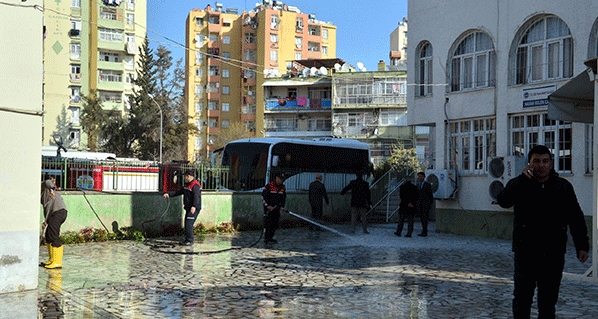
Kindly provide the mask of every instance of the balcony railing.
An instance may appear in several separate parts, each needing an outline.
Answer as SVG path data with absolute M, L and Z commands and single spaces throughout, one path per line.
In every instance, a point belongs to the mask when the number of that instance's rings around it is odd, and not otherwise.
M 266 109 L 331 109 L 332 103 L 332 99 L 310 99 L 302 97 L 298 97 L 297 99 L 266 99 Z

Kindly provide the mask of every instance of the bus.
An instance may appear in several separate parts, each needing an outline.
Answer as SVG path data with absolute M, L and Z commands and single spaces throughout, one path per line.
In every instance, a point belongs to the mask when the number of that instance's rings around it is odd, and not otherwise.
M 230 170 L 226 184 L 229 189 L 237 191 L 257 191 L 262 189 L 273 177 L 276 172 L 281 172 L 285 174 L 285 184 L 288 190 L 292 191 L 307 190 L 310 182 L 314 180 L 315 173 L 323 173 L 328 191 L 338 191 L 359 173 L 367 174 L 371 168 L 370 148 L 368 144 L 350 139 L 331 138 L 308 140 L 285 138 L 247 138 L 233 141 L 226 144 L 224 148 L 215 151 L 216 155 L 221 152 L 221 166 Z

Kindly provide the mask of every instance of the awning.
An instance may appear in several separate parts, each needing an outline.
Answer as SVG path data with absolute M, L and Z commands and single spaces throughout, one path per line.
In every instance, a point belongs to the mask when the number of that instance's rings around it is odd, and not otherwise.
M 595 60 L 591 60 L 586 62 L 588 69 L 582 72 L 566 83 L 548 96 L 548 115 L 549 119 L 576 122 L 593 123 L 594 113 L 594 81 L 590 79 L 595 75 L 591 61 L 595 64 Z

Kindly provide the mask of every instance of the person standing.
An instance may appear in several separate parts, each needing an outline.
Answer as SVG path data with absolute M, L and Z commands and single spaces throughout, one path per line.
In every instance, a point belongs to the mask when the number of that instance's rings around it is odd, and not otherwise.
M 546 146 L 536 145 L 528 152 L 528 163 L 520 175 L 510 180 L 497 197 L 498 204 L 504 208 L 514 207 L 514 222 L 512 248 L 514 255 L 514 285 L 512 309 L 515 319 L 529 318 L 536 286 L 539 318 L 555 318 L 556 308 L 565 261 L 567 230 L 569 227 L 579 261 L 584 262 L 588 259 L 589 241 L 584 216 L 571 183 L 561 177 L 554 171 L 552 155 Z
M 414 224 L 414 217 L 417 212 L 418 193 L 418 189 L 415 185 L 411 183 L 411 177 L 407 176 L 404 183 L 399 187 L 400 204 L 399 205 L 399 221 L 397 225 L 397 229 L 394 234 L 397 236 L 401 236 L 402 231 L 404 224 L 406 218 L 408 222 L 408 227 L 406 237 L 411 237 L 413 232 Z
M 40 201 L 43 206 L 44 221 L 42 226 L 46 228 L 44 237 L 49 254 L 49 260 L 45 262 L 40 263 L 40 266 L 43 266 L 48 269 L 62 268 L 63 251 L 64 247 L 62 244 L 60 237 L 60 228 L 67 218 L 67 211 L 65 203 L 60 194 L 56 191 L 56 187 L 52 179 L 48 177 L 41 185 L 41 195 Z
M 264 239 L 264 243 L 277 243 L 277 241 L 273 238 L 279 222 L 280 212 L 284 211 L 284 207 L 286 202 L 286 187 L 284 184 L 284 174 L 280 172 L 276 172 L 274 181 L 270 181 L 264 188 L 262 192 L 262 202 L 264 210 L 264 230 L 265 228 Z
M 329 205 L 329 200 L 325 186 L 322 181 L 322 175 L 319 173 L 317 173 L 314 181 L 310 183 L 309 188 L 308 194 L 308 198 L 311 208 L 311 217 L 314 219 L 321 220 L 323 211 L 323 199 L 326 203 L 326 205 Z M 314 226 L 310 224 L 310 229 L 315 230 Z
M 343 195 L 349 191 L 351 192 L 351 219 L 352 233 L 355 233 L 356 222 L 358 215 L 362 224 L 363 234 L 369 234 L 367 227 L 367 212 L 370 207 L 372 207 L 371 196 L 369 185 L 369 183 L 362 178 L 362 174 L 358 172 L 355 180 L 350 181 L 350 183 L 341 190 L 341 195 Z
M 184 178 L 185 182 L 184 187 L 174 192 L 167 192 L 163 194 L 163 197 L 167 199 L 173 197 L 183 195 L 183 200 L 185 212 L 185 222 L 184 226 L 185 230 L 185 239 L 179 243 L 182 245 L 187 246 L 193 245 L 194 239 L 194 224 L 201 210 L 201 184 L 195 179 L 193 171 L 187 170 L 184 174 Z
M 433 194 L 431 184 L 425 181 L 425 172 L 418 172 L 417 176 L 418 180 L 417 183 L 418 193 L 418 197 L 416 206 L 417 208 L 417 212 L 419 212 L 422 226 L 422 232 L 417 236 L 426 237 L 428 234 L 428 230 L 429 212 L 431 208 L 433 201 Z

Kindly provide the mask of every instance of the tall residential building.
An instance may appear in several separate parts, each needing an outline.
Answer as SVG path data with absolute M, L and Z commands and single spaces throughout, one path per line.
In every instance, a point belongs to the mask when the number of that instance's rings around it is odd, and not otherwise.
M 127 110 L 128 96 L 133 93 L 132 80 L 135 76 L 138 59 L 139 47 L 143 42 L 146 34 L 146 0 L 100 0 L 95 1 L 73 0 L 69 1 L 45 1 L 44 78 L 43 106 L 44 110 L 42 145 L 51 145 L 54 141 L 53 136 L 60 136 L 67 148 L 87 149 L 87 140 L 80 123 L 82 104 L 81 96 L 87 96 L 92 90 L 96 90 L 106 112 L 118 112 L 120 116 Z
M 268 78 L 277 78 L 290 73 L 293 66 L 292 61 L 296 60 L 332 58 L 336 56 L 336 26 L 329 23 L 316 20 L 315 15 L 303 13 L 296 7 L 265 0 L 251 11 L 239 13 L 235 8 L 223 9 L 221 4 L 217 3 L 215 9 L 208 5 L 204 10 L 196 9 L 190 12 L 186 23 L 187 29 L 186 44 L 190 49 L 186 53 L 187 79 L 185 94 L 188 105 L 189 121 L 197 126 L 200 134 L 189 137 L 188 148 L 188 160 L 193 161 L 205 159 L 215 147 L 219 147 L 216 136 L 223 134 L 233 125 L 240 123 L 254 135 L 264 136 L 265 126 L 265 98 L 263 84 Z
M 391 70 L 397 70 L 399 69 L 406 70 L 407 66 L 406 65 L 407 57 L 406 53 L 407 49 L 407 45 L 408 35 L 407 37 L 408 29 L 407 19 L 405 16 L 398 24 L 397 28 L 390 34 L 390 49 L 389 56 L 390 62 L 389 66 Z

